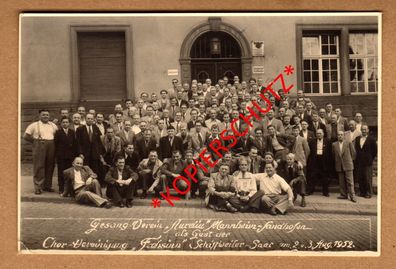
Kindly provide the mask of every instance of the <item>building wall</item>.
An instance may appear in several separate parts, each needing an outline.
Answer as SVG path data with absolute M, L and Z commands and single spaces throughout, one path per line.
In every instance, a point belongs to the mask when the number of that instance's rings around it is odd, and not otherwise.
M 207 21 L 208 17 L 193 17 L 188 17 L 84 17 L 26 17 L 22 19 L 21 74 L 21 103 L 54 102 L 73 102 L 71 88 L 72 71 L 71 58 L 71 41 L 70 26 L 103 25 L 130 25 L 132 32 L 132 60 L 133 64 L 132 73 L 135 94 L 138 95 L 141 91 L 157 92 L 162 88 L 169 88 L 171 79 L 167 73 L 167 69 L 180 69 L 179 59 L 181 44 L 188 33 L 196 26 Z M 251 15 L 244 17 L 222 17 L 222 21 L 230 24 L 241 30 L 249 42 L 253 40 L 264 40 L 265 52 L 265 57 L 254 57 L 252 65 L 263 65 L 266 73 L 255 78 L 262 77 L 268 82 L 284 69 L 284 65 L 296 65 L 296 54 L 295 25 L 303 23 L 311 24 L 370 23 L 376 23 L 376 17 L 350 17 L 346 19 L 342 17 L 259 17 Z M 296 76 L 291 76 L 286 82 L 296 84 Z

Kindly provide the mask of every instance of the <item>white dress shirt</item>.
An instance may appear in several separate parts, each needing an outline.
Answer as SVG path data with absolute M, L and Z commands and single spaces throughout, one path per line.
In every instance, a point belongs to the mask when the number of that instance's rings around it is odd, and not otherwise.
M 54 135 L 58 128 L 57 127 L 54 123 L 50 122 L 44 123 L 41 121 L 36 121 L 38 122 L 31 123 L 27 128 L 25 132 L 25 133 L 30 135 L 35 139 L 53 140 L 54 139 Z
M 81 171 L 78 171 L 74 169 L 74 188 L 75 190 L 85 185 L 85 182 L 82 180 Z

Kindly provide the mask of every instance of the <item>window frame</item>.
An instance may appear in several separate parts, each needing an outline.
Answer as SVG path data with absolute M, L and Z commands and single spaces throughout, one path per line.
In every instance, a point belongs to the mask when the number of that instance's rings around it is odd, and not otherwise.
M 302 81 L 302 85 L 301 89 L 304 90 L 304 60 L 308 59 L 313 61 L 313 59 L 318 60 L 319 89 L 319 93 L 304 93 L 304 94 L 308 96 L 315 96 L 319 95 L 324 96 L 337 96 L 341 95 L 341 85 L 340 80 L 341 82 L 340 61 L 340 37 L 339 33 L 331 31 L 326 33 L 326 31 L 315 31 L 318 32 L 319 42 L 319 46 L 320 54 L 316 55 L 313 55 L 313 57 L 305 56 L 303 52 L 302 55 L 303 68 L 302 70 L 303 74 Z M 337 74 L 338 78 L 337 82 L 338 92 L 334 93 L 323 93 L 323 60 L 334 60 L 335 58 L 337 61 Z M 335 34 L 336 38 L 336 50 L 337 48 L 336 54 L 332 55 L 333 54 L 328 54 L 324 55 L 321 51 L 322 45 L 322 36 L 327 34 Z M 316 33 L 312 32 L 312 35 L 316 35 Z M 301 40 L 302 44 L 304 42 Z M 312 74 L 312 68 L 311 71 Z M 329 67 L 330 69 L 330 64 Z
M 374 59 L 375 62 L 377 62 L 376 70 L 377 72 L 377 78 L 379 73 L 378 69 L 379 59 L 379 45 L 377 49 L 377 54 L 373 56 L 367 54 L 361 55 L 357 55 L 353 57 L 349 54 L 349 60 L 352 59 L 362 59 L 362 55 L 363 56 L 365 69 L 364 70 L 364 71 L 368 71 L 367 62 L 369 58 Z M 351 91 L 351 95 L 374 95 L 378 94 L 379 86 L 379 80 L 377 83 L 376 88 L 376 92 L 369 92 L 368 89 L 368 83 L 369 81 L 365 79 L 363 82 L 364 82 L 365 91 L 363 92 L 352 92 L 352 89 Z M 348 34 L 370 34 L 376 33 L 377 35 L 377 43 L 378 41 L 378 31 L 368 30 L 350 30 Z M 365 41 L 364 45 L 366 53 L 367 51 L 367 45 Z
M 378 33 L 378 24 L 369 24 L 296 24 L 296 53 L 297 85 L 299 89 L 303 89 L 304 74 L 302 43 L 303 32 L 339 32 L 339 72 L 340 76 L 339 80 L 340 86 L 339 94 L 317 93 L 305 93 L 305 95 L 313 97 L 318 96 L 342 96 L 351 95 L 351 87 L 349 63 L 350 58 L 349 55 L 349 33 L 358 31 L 363 32 L 374 32 Z M 380 83 L 378 83 L 377 92 L 369 93 L 353 93 L 353 95 L 377 95 L 380 89 Z M 380 53 L 378 53 L 377 63 L 378 61 L 377 72 L 381 62 L 379 58 Z

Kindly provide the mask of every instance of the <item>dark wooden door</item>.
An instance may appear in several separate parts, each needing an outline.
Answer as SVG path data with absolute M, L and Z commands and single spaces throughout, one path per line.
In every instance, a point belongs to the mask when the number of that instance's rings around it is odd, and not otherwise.
M 104 100 L 120 100 L 126 97 L 126 61 L 125 32 L 78 32 L 78 46 L 80 78 L 80 99 L 89 101 Z
M 191 66 L 192 79 L 197 79 L 198 81 L 203 83 L 208 78 L 212 79 L 212 84 L 215 85 L 219 79 L 221 79 L 225 76 L 227 76 L 229 80 L 232 84 L 233 78 L 236 75 L 241 77 L 241 61 L 201 61 L 195 60 L 197 61 L 192 61 Z

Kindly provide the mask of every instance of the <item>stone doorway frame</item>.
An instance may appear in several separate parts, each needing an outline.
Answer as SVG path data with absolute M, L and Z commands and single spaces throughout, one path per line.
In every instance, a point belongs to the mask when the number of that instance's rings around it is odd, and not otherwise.
M 225 32 L 231 35 L 238 43 L 241 49 L 241 62 L 242 66 L 241 69 L 242 74 L 240 79 L 247 81 L 252 75 L 252 63 L 253 59 L 249 42 L 242 32 L 242 31 L 230 24 L 222 22 L 222 19 L 219 17 L 209 17 L 208 21 L 193 28 L 187 35 L 183 41 L 181 48 L 179 61 L 181 66 L 181 82 L 184 83 L 185 82 L 190 83 L 192 78 L 191 77 L 191 64 L 190 51 L 196 39 L 201 35 L 207 32 L 212 31 L 220 31 Z

